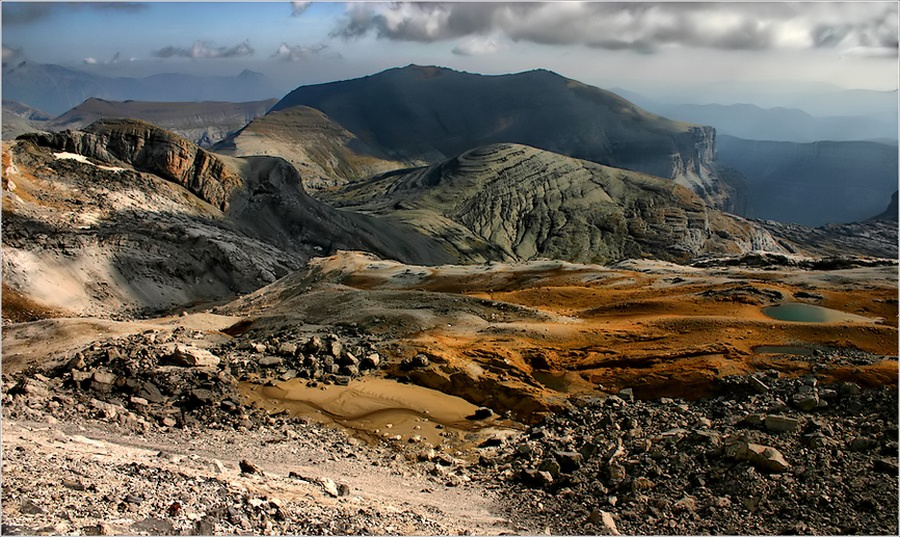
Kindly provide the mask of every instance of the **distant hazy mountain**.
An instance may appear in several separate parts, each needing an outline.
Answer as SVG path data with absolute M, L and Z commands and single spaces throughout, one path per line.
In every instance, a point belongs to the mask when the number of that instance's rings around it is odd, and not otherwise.
M 824 83 L 780 83 L 768 81 L 753 83 L 746 81 L 729 81 L 716 83 L 705 83 L 701 85 L 669 91 L 662 85 L 656 93 L 646 92 L 649 97 L 660 103 L 677 104 L 703 104 L 716 103 L 726 105 L 742 103 L 750 103 L 765 108 L 793 108 L 800 109 L 814 116 L 866 116 L 878 118 L 897 116 L 898 106 L 898 93 L 896 89 L 886 91 L 859 89 L 847 89 Z M 640 101 L 636 100 L 637 104 L 644 106 Z
M 444 68 L 408 66 L 357 79 L 298 87 L 272 108 L 275 112 L 298 106 L 308 106 L 320 110 L 387 159 L 439 161 L 484 144 L 507 142 L 526 144 L 565 155 L 676 180 L 719 206 L 727 206 L 731 188 L 722 183 L 710 164 L 714 154 L 715 134 L 711 128 L 670 120 L 648 112 L 613 93 L 577 82 L 545 70 L 538 70 L 510 75 L 490 76 L 459 72 Z
M 50 116 L 45 112 L 23 103 L 9 99 L 3 99 L 2 104 L 4 117 L 17 117 L 29 120 L 36 120 L 38 121 L 50 119 Z
M 733 136 L 746 139 L 801 142 L 809 142 L 827 140 L 839 141 L 866 140 L 872 141 L 897 139 L 898 131 L 897 113 L 885 113 L 874 116 L 863 115 L 851 116 L 830 115 L 821 117 L 812 115 L 798 108 L 763 108 L 754 104 L 677 104 L 660 102 L 626 90 L 616 88 L 616 92 L 648 110 L 673 119 L 710 125 L 716 128 L 717 134 Z
M 242 128 L 255 118 L 264 115 L 277 100 L 273 99 L 240 103 L 206 101 L 202 102 L 184 102 L 108 101 L 101 99 L 91 98 L 60 116 L 45 123 L 44 130 L 56 131 L 68 129 L 78 130 L 99 119 L 110 118 L 126 118 L 143 120 L 167 129 L 204 147 L 214 144 Z
M 613 168 L 518 144 L 494 144 L 470 150 L 460 156 L 429 167 L 391 172 L 349 185 L 338 191 L 322 193 L 324 199 L 338 206 L 409 225 L 425 235 L 439 239 L 459 259 L 470 263 L 491 260 L 528 260 L 542 257 L 580 262 L 604 263 L 629 258 L 647 257 L 684 262 L 705 254 L 737 254 L 759 249 L 778 251 L 782 249 L 766 231 L 743 219 L 714 210 L 686 188 L 659 177 Z
M 881 120 L 864 116 L 841 116 L 815 117 L 799 109 L 777 108 L 764 109 L 754 105 L 744 104 L 726 105 L 662 105 L 651 109 L 674 119 L 708 124 L 716 128 L 718 134 L 748 139 L 799 142 L 810 142 L 826 140 L 836 141 L 897 139 L 898 125 L 896 116 Z
M 747 140 L 721 135 L 718 139 L 718 161 L 737 170 L 747 179 L 747 206 L 745 216 L 814 226 L 861 221 L 883 212 L 897 188 L 898 176 L 898 146 L 871 142 L 830 142 L 800 143 Z
M 187 74 L 160 74 L 142 78 L 106 77 L 56 65 L 23 62 L 3 69 L 2 89 L 4 98 L 19 101 L 43 110 L 52 115 L 59 115 L 92 97 L 113 101 L 134 100 L 159 101 L 218 101 L 243 102 L 272 98 L 279 94 L 270 80 L 262 74 L 246 70 L 236 76 L 202 76 Z
M 3 98 L 2 103 L 2 137 L 5 139 L 11 139 L 23 133 L 41 130 L 44 127 L 40 126 L 49 119 L 49 115 L 42 111 L 20 102 Z

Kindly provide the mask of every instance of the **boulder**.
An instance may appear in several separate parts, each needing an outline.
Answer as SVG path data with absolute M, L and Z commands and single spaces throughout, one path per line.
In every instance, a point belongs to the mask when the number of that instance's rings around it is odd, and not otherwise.
M 725 447 L 726 455 L 736 459 L 750 462 L 755 468 L 774 473 L 780 473 L 788 470 L 790 465 L 779 451 L 773 447 L 750 443 L 742 439 L 729 439 Z
M 752 376 L 748 378 L 748 382 L 752 389 L 758 393 L 763 394 L 768 392 L 770 388 L 764 383 L 759 379 Z
M 50 392 L 48 387 L 45 383 L 33 378 L 23 377 L 14 387 L 10 392 L 19 393 L 34 397 L 45 398 L 50 396 Z
M 317 355 L 321 353 L 325 350 L 325 346 L 323 342 L 319 336 L 315 335 L 314 334 L 306 344 L 306 352 L 312 355 Z
M 816 409 L 820 403 L 818 395 L 813 391 L 809 391 L 805 392 L 799 392 L 793 395 L 792 400 L 794 405 L 799 409 L 805 411 L 810 411 Z
M 490 408 L 484 407 L 480 407 L 471 415 L 467 416 L 467 419 L 472 420 L 483 420 L 491 418 L 495 414 Z
M 360 362 L 360 369 L 375 369 L 381 364 L 381 359 L 378 353 L 370 353 L 363 358 Z
M 340 360 L 338 362 L 339 364 L 347 366 L 354 366 L 358 367 L 360 363 L 359 359 L 352 353 L 348 351 L 344 351 L 341 356 Z
M 260 359 L 258 363 L 262 367 L 269 368 L 282 366 L 284 361 L 282 357 L 267 356 Z
M 192 346 L 186 345 L 176 345 L 163 358 L 162 362 L 173 365 L 185 367 L 216 367 L 220 362 L 219 358 L 207 350 Z
M 579 469 L 582 465 L 584 459 L 581 453 L 566 451 L 556 451 L 555 456 L 563 473 L 570 473 Z
M 596 508 L 594 508 L 591 512 L 588 518 L 591 523 L 604 529 L 608 532 L 609 535 L 620 535 L 620 533 L 617 529 L 613 514 Z
M 801 422 L 797 419 L 782 415 L 767 415 L 764 420 L 765 426 L 769 431 L 778 432 L 794 432 L 798 430 Z
M 260 468 L 253 463 L 248 460 L 244 459 L 239 462 L 239 466 L 241 473 L 248 474 L 255 474 L 260 475 L 264 472 Z
M 873 467 L 875 471 L 896 476 L 898 475 L 898 460 L 895 458 L 880 458 L 873 461 Z

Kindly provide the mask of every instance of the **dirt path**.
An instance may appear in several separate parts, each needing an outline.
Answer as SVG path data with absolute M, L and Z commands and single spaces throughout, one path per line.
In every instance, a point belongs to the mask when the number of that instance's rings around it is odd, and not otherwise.
M 42 421 L 3 419 L 4 475 L 3 499 L 4 531 L 70 533 L 165 533 L 205 529 L 217 533 L 341 533 L 365 530 L 374 533 L 497 534 L 511 529 L 492 512 L 493 493 L 471 483 L 450 487 L 383 449 L 372 449 L 334 430 L 316 426 L 268 427 L 253 431 L 191 430 L 156 430 L 140 435 L 116 430 L 120 427 L 90 420 L 63 423 L 38 413 Z M 251 462 L 260 472 L 250 474 L 240 471 L 243 459 Z M 334 497 L 326 491 L 330 482 L 348 492 Z

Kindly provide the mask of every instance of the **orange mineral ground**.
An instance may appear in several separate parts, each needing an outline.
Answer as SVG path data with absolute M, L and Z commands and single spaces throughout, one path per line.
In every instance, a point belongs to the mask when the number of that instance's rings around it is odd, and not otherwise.
M 786 267 L 750 268 L 728 267 L 694 268 L 653 261 L 629 261 L 610 267 L 578 265 L 555 261 L 469 266 L 415 267 L 374 259 L 361 254 L 345 253 L 313 262 L 308 270 L 239 300 L 225 310 L 234 315 L 250 315 L 276 326 L 298 321 L 320 325 L 347 323 L 390 343 L 393 354 L 388 375 L 451 394 L 527 422 L 560 405 L 572 394 L 613 393 L 628 387 L 639 398 L 667 396 L 693 399 L 713 394 L 724 377 L 774 369 L 784 376 L 816 375 L 823 381 L 852 381 L 865 386 L 897 384 L 897 266 L 880 266 L 818 271 Z M 827 322 L 784 321 L 767 316 L 764 308 L 797 302 L 826 315 Z M 398 363 L 420 353 L 428 359 L 427 367 L 403 368 Z

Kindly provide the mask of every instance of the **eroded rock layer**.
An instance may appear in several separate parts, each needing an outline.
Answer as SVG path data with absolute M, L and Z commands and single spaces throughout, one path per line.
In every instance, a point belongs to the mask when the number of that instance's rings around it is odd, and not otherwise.
M 739 254 L 754 250 L 784 251 L 769 233 L 747 221 L 712 209 L 687 189 L 663 179 L 580 160 L 518 144 L 498 144 L 481 147 L 431 167 L 386 174 L 347 187 L 327 199 L 336 204 L 402 221 L 451 244 L 463 260 L 480 261 L 495 259 L 527 260 L 542 257 L 597 263 L 647 255 L 671 261 L 684 261 L 710 253 Z

